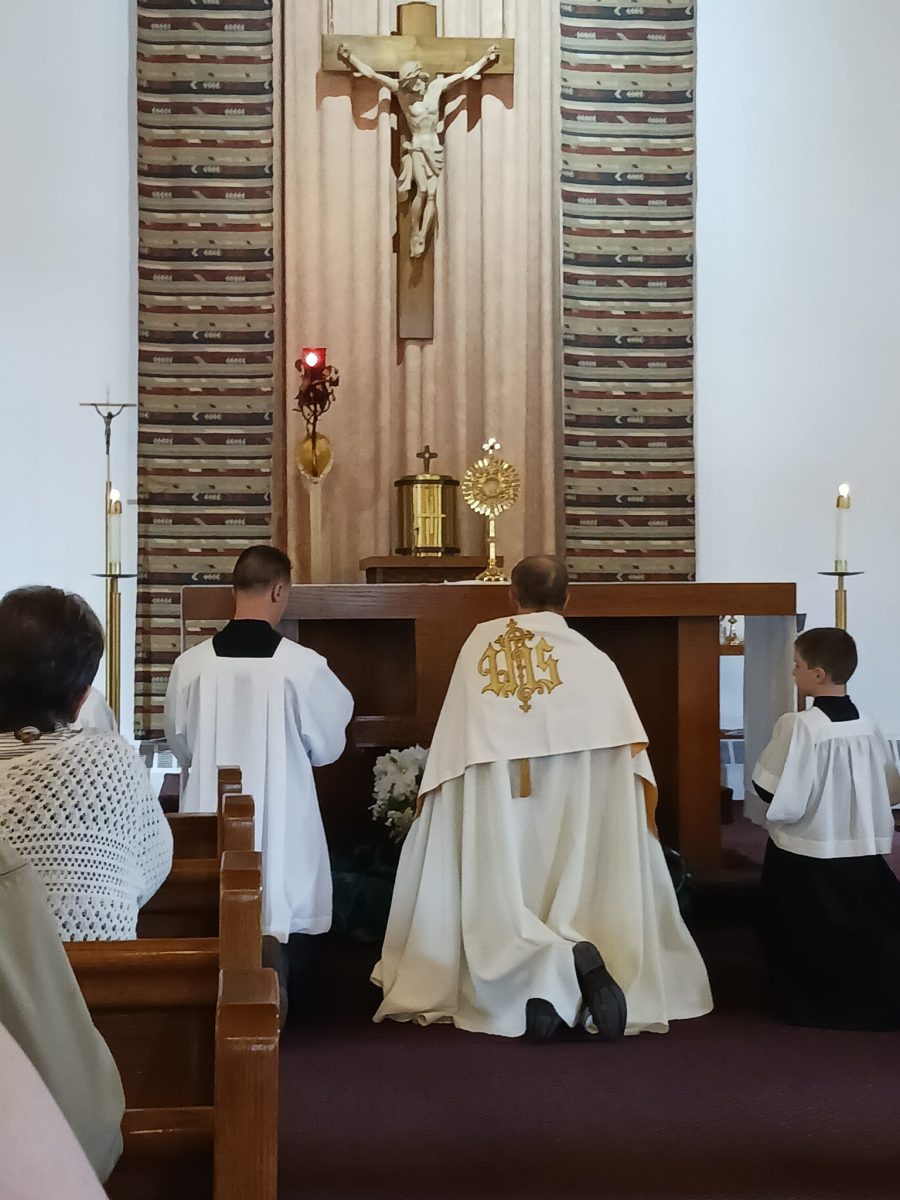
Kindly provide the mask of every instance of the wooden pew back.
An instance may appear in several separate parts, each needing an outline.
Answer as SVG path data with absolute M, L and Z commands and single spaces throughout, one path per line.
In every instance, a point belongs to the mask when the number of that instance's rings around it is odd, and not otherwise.
M 254 846 L 254 803 L 250 796 L 224 794 L 221 819 L 218 814 L 172 814 L 167 818 L 173 833 L 173 863 L 169 877 L 141 911 L 138 923 L 138 938 L 216 937 L 219 930 L 219 893 L 220 857 L 215 856 L 220 834 L 224 850 L 252 851 Z
M 135 941 L 68 943 L 67 953 L 96 1024 L 108 1042 L 121 1072 L 128 1108 L 156 1107 L 164 1103 L 199 1104 L 212 1103 L 212 1052 L 220 969 L 252 970 L 261 968 L 261 856 L 257 851 L 224 851 L 221 873 L 217 881 L 219 938 L 139 938 Z
M 172 816 L 176 855 L 172 875 L 142 916 L 142 933 L 151 927 L 191 928 L 202 918 L 216 927 L 219 937 L 139 937 L 135 942 L 67 944 L 68 956 L 98 1028 L 106 1039 L 121 1073 L 128 1108 L 123 1125 L 126 1152 L 108 1184 L 110 1200 L 276 1200 L 277 1132 L 278 993 L 275 973 L 261 968 L 261 857 L 253 848 L 253 799 L 224 791 L 220 814 Z M 225 846 L 219 863 L 208 854 L 221 841 Z
M 97 1028 L 107 1041 L 120 1072 L 128 1109 L 209 1105 L 213 1104 L 214 1016 L 218 989 L 219 949 L 218 939 L 142 939 L 131 942 L 68 943 L 68 956 Z

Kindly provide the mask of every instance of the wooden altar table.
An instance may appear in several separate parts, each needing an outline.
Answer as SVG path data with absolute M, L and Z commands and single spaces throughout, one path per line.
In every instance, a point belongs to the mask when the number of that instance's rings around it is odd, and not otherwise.
M 614 659 L 630 691 L 650 739 L 650 754 L 659 785 L 659 830 L 664 842 L 679 849 L 692 871 L 716 870 L 720 858 L 719 621 L 723 615 L 790 616 L 796 612 L 795 584 L 573 584 L 567 616 L 571 624 Z M 459 648 L 476 623 L 512 613 L 506 587 L 499 584 L 307 585 L 294 586 L 281 629 L 284 634 L 321 652 L 354 696 L 356 706 L 347 749 L 337 764 L 317 771 L 320 800 L 331 844 L 346 845 L 371 837 L 369 822 L 374 757 L 386 749 L 429 743 Z M 210 632 L 234 612 L 230 588 L 191 586 L 183 591 L 183 622 L 188 640 Z

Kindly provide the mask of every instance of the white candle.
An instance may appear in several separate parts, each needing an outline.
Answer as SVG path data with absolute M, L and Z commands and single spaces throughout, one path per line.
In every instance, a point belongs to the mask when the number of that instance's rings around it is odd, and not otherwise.
M 850 486 L 845 483 L 840 486 L 836 502 L 836 532 L 835 571 L 847 571 L 847 555 L 848 533 L 850 513 Z
M 119 493 L 116 489 L 110 489 L 109 518 L 109 565 L 117 571 L 121 570 L 121 532 L 122 508 Z

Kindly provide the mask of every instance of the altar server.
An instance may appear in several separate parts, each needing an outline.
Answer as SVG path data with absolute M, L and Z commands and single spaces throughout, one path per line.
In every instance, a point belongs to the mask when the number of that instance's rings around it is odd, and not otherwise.
M 179 763 L 189 771 L 181 802 L 182 812 L 215 812 L 217 804 L 217 768 L 223 765 L 240 766 L 244 790 L 254 798 L 256 809 L 256 846 L 264 856 L 264 933 L 284 944 L 292 934 L 321 934 L 331 928 L 332 892 L 329 857 L 311 768 L 333 762 L 342 753 L 353 706 L 352 697 L 319 654 L 288 639 L 276 631 L 290 595 L 290 559 L 276 548 L 262 545 L 244 550 L 234 568 L 235 617 L 220 633 L 183 653 L 173 666 L 166 697 L 166 738 Z
M 104 697 L 95 687 L 91 686 L 78 715 L 73 723 L 74 727 L 78 729 L 92 729 L 100 732 L 119 733 L 118 723 L 112 710 Z
M 511 594 L 518 614 L 477 625 L 460 652 L 431 746 L 420 793 L 420 812 L 403 847 L 383 952 L 373 977 L 385 995 L 374 1020 L 452 1021 L 460 1029 L 546 1041 L 576 1038 L 595 1042 L 645 1030 L 665 1032 L 672 1019 L 701 1016 L 713 1006 L 704 965 L 680 915 L 654 824 L 656 793 L 644 729 L 612 660 L 569 626 L 561 613 L 567 598 L 566 567 L 556 558 L 526 558 L 513 570 Z
M 745 808 L 770 834 L 762 876 L 764 942 L 779 1010 L 784 1019 L 799 1025 L 846 1029 L 900 1029 L 900 883 L 882 856 L 891 851 L 894 832 L 892 805 L 900 805 L 900 777 L 887 744 L 873 718 L 859 711 L 847 694 L 847 683 L 858 664 L 854 638 L 838 628 L 808 630 L 795 641 L 794 674 L 801 697 L 813 697 L 812 708 L 782 716 L 753 773 L 753 785 L 764 804 Z

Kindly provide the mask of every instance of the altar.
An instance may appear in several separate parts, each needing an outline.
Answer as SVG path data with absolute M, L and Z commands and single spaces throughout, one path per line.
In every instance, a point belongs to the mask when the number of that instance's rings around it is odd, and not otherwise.
M 790 617 L 796 610 L 795 584 L 577 584 L 572 585 L 567 617 L 572 625 L 612 657 L 623 675 L 648 734 L 650 755 L 659 785 L 658 825 L 663 840 L 680 851 L 692 871 L 715 871 L 720 861 L 719 622 L 723 614 Z M 374 757 L 385 750 L 430 742 L 458 651 L 476 623 L 512 613 L 506 586 L 470 583 L 293 586 L 281 632 L 323 654 L 356 699 L 346 751 L 338 762 L 317 772 L 320 801 L 331 844 L 345 846 L 368 836 Z M 186 646 L 213 632 L 233 614 L 231 588 L 191 586 L 183 590 L 183 641 Z

